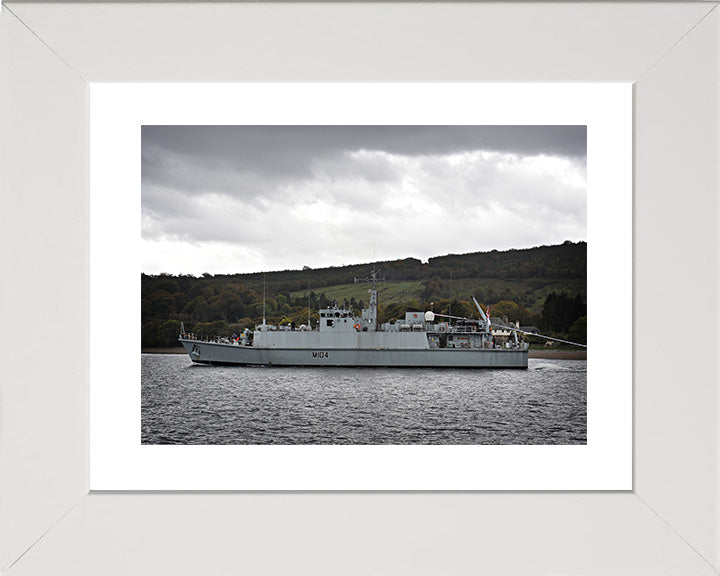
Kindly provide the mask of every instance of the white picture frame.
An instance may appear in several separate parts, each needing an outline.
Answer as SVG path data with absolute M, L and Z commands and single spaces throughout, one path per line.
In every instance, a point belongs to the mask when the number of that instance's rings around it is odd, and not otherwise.
M 0 571 L 10 574 L 178 573 L 263 572 L 390 574 L 485 572 L 501 574 L 715 574 L 720 566 L 717 415 L 720 408 L 715 360 L 719 336 L 704 330 L 680 348 L 674 338 L 682 317 L 681 295 L 692 286 L 687 306 L 703 303 L 703 322 L 712 323 L 717 313 L 717 172 L 720 15 L 715 2 L 651 4 L 479 4 L 315 5 L 7 4 L 0 16 L 0 79 L 12 89 L 1 94 L 3 199 L 1 264 L 2 494 L 0 529 Z M 87 99 L 89 82 L 176 81 L 368 80 L 381 81 L 631 81 L 635 83 L 634 491 L 618 493 L 182 493 L 160 494 L 88 493 L 87 457 L 88 311 Z M 37 306 L 51 288 L 55 299 L 49 307 Z
M 292 125 L 463 124 L 584 125 L 587 131 L 587 170 L 596 176 L 587 184 L 588 317 L 602 318 L 606 308 L 627 319 L 627 330 L 632 330 L 632 257 L 622 250 L 632 239 L 632 88 L 630 84 L 339 84 L 254 84 L 100 84 L 91 87 L 91 277 L 90 490 L 627 490 L 632 488 L 632 358 L 630 349 L 618 350 L 599 322 L 589 323 L 590 369 L 587 375 L 587 442 L 579 445 L 368 446 L 218 445 L 210 446 L 146 445 L 140 444 L 141 363 L 130 353 L 118 358 L 113 347 L 106 346 L 108 329 L 122 333 L 127 350 L 140 350 L 139 264 L 144 257 L 140 241 L 140 133 L 142 125 L 252 125 L 281 124 Z M 282 109 L 285 100 L 298 103 L 297 109 Z

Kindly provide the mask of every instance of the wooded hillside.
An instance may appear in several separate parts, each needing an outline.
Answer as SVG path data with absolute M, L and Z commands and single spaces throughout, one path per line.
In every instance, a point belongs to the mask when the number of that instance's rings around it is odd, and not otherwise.
M 560 245 L 517 250 L 484 252 L 434 257 L 425 263 L 413 258 L 375 263 L 385 281 L 379 285 L 380 322 L 402 316 L 406 309 L 427 310 L 432 306 L 435 312 L 474 317 L 477 313 L 471 299 L 472 294 L 485 306 L 489 305 L 493 316 L 507 315 L 510 321 L 518 321 L 558 333 L 568 333 L 577 320 L 585 315 L 587 264 L 587 243 L 566 242 Z M 142 347 L 176 346 L 181 320 L 187 330 L 206 335 L 226 335 L 253 327 L 262 320 L 264 283 L 267 323 L 308 323 L 308 302 L 311 322 L 317 321 L 317 310 L 335 301 L 358 310 L 367 305 L 368 284 L 354 284 L 354 278 L 367 278 L 374 264 L 369 263 L 362 265 L 230 275 L 142 275 Z

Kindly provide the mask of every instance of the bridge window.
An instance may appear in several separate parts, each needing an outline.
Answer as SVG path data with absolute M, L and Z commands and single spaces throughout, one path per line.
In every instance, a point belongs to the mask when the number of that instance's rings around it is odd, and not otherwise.
M 330 319 L 328 319 L 326 320 L 326 324 L 328 327 L 332 327 L 334 324 L 334 320 Z

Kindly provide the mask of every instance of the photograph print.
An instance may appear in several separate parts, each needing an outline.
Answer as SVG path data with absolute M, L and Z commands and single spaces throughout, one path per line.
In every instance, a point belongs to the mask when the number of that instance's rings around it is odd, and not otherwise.
M 587 445 L 587 130 L 585 125 L 341 126 L 210 126 L 146 125 L 142 126 L 141 355 L 141 438 L 143 444 L 232 445 Z

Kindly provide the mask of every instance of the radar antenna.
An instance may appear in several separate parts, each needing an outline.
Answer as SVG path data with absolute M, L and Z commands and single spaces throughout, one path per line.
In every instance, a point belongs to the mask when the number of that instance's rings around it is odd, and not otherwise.
M 384 282 L 386 278 L 377 276 L 381 270 L 377 270 L 374 265 L 369 278 L 360 278 L 354 277 L 354 284 L 368 283 L 372 283 L 372 289 L 375 289 L 376 282 Z

